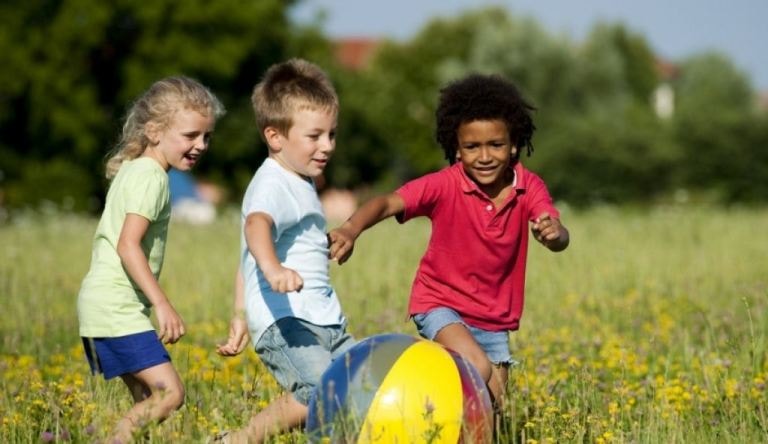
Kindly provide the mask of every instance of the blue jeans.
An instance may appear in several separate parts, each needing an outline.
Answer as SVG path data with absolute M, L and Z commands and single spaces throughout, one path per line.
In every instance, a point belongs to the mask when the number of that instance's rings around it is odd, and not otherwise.
M 467 325 L 458 313 L 452 309 L 445 307 L 440 307 L 425 313 L 417 314 L 413 315 L 413 319 L 420 335 L 426 339 L 433 340 L 441 329 L 451 324 L 460 323 L 466 327 L 494 365 L 513 365 L 517 363 L 512 357 L 509 350 L 509 331 L 489 331 Z
M 292 394 L 298 402 L 307 405 L 314 388 L 319 382 L 323 373 L 334 359 L 340 356 L 355 344 L 354 338 L 346 332 L 346 325 L 317 326 L 298 318 L 288 317 L 280 319 L 269 327 L 255 345 L 255 350 L 262 361 L 269 369 L 280 385 Z

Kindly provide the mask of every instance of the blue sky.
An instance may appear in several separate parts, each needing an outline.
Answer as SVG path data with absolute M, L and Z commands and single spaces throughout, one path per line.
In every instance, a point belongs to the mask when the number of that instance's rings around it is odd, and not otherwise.
M 321 8 L 327 12 L 324 30 L 332 37 L 362 36 L 384 36 L 402 39 L 412 36 L 431 18 L 438 16 L 452 16 L 471 8 L 500 4 L 515 14 L 534 17 L 551 32 L 566 34 L 577 40 L 582 39 L 596 21 L 623 22 L 632 30 L 645 36 L 653 50 L 662 57 L 674 61 L 707 50 L 715 50 L 725 53 L 748 77 L 756 89 L 768 91 L 768 50 L 759 48 L 768 44 L 768 0 L 510 0 L 502 1 L 480 0 L 302 0 L 292 13 L 295 19 L 309 22 Z

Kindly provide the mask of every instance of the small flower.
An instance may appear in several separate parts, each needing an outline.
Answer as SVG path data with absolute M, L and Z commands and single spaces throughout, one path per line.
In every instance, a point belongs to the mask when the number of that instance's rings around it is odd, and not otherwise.
M 48 431 L 45 431 L 41 433 L 41 440 L 46 443 L 51 442 L 54 440 L 55 436 L 52 432 Z

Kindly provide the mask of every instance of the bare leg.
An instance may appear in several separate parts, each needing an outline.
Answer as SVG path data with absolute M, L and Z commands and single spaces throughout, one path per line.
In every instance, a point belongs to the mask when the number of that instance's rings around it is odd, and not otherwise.
M 135 403 L 140 402 L 147 398 L 152 394 L 148 386 L 143 383 L 132 374 L 126 374 L 121 376 L 121 378 L 128 388 Z
M 272 402 L 264 409 L 253 416 L 246 428 L 236 431 L 228 435 L 226 441 L 232 444 L 261 443 L 270 437 L 283 433 L 300 426 L 304 423 L 308 413 L 308 407 L 299 402 L 290 394 L 285 394 Z
M 463 324 L 455 323 L 446 326 L 439 331 L 435 338 L 435 341 L 449 348 L 463 356 L 466 359 L 476 368 L 485 382 L 488 383 L 491 377 L 493 366 L 491 362 L 484 351 L 476 341 L 469 330 Z
M 184 390 L 183 385 L 177 373 L 171 363 L 167 362 L 141 371 L 133 374 L 122 376 L 123 380 L 128 387 L 134 400 L 134 405 L 118 423 L 108 442 L 119 442 L 124 444 L 130 442 L 133 438 L 133 434 L 145 424 L 151 421 L 162 421 L 183 404 L 184 396 Z
M 491 392 L 497 409 L 503 407 L 503 403 L 506 398 L 505 397 L 508 379 L 508 374 L 509 370 L 507 366 L 503 365 L 493 365 L 491 376 L 488 382 L 489 391 Z

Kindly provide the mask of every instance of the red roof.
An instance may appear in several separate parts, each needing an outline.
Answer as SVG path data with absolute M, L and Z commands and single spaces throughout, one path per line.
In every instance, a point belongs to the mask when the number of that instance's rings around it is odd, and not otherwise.
M 336 41 L 334 50 L 336 58 L 341 65 L 347 68 L 354 70 L 362 69 L 367 66 L 379 43 L 377 39 L 361 37 L 357 38 L 343 38 Z

